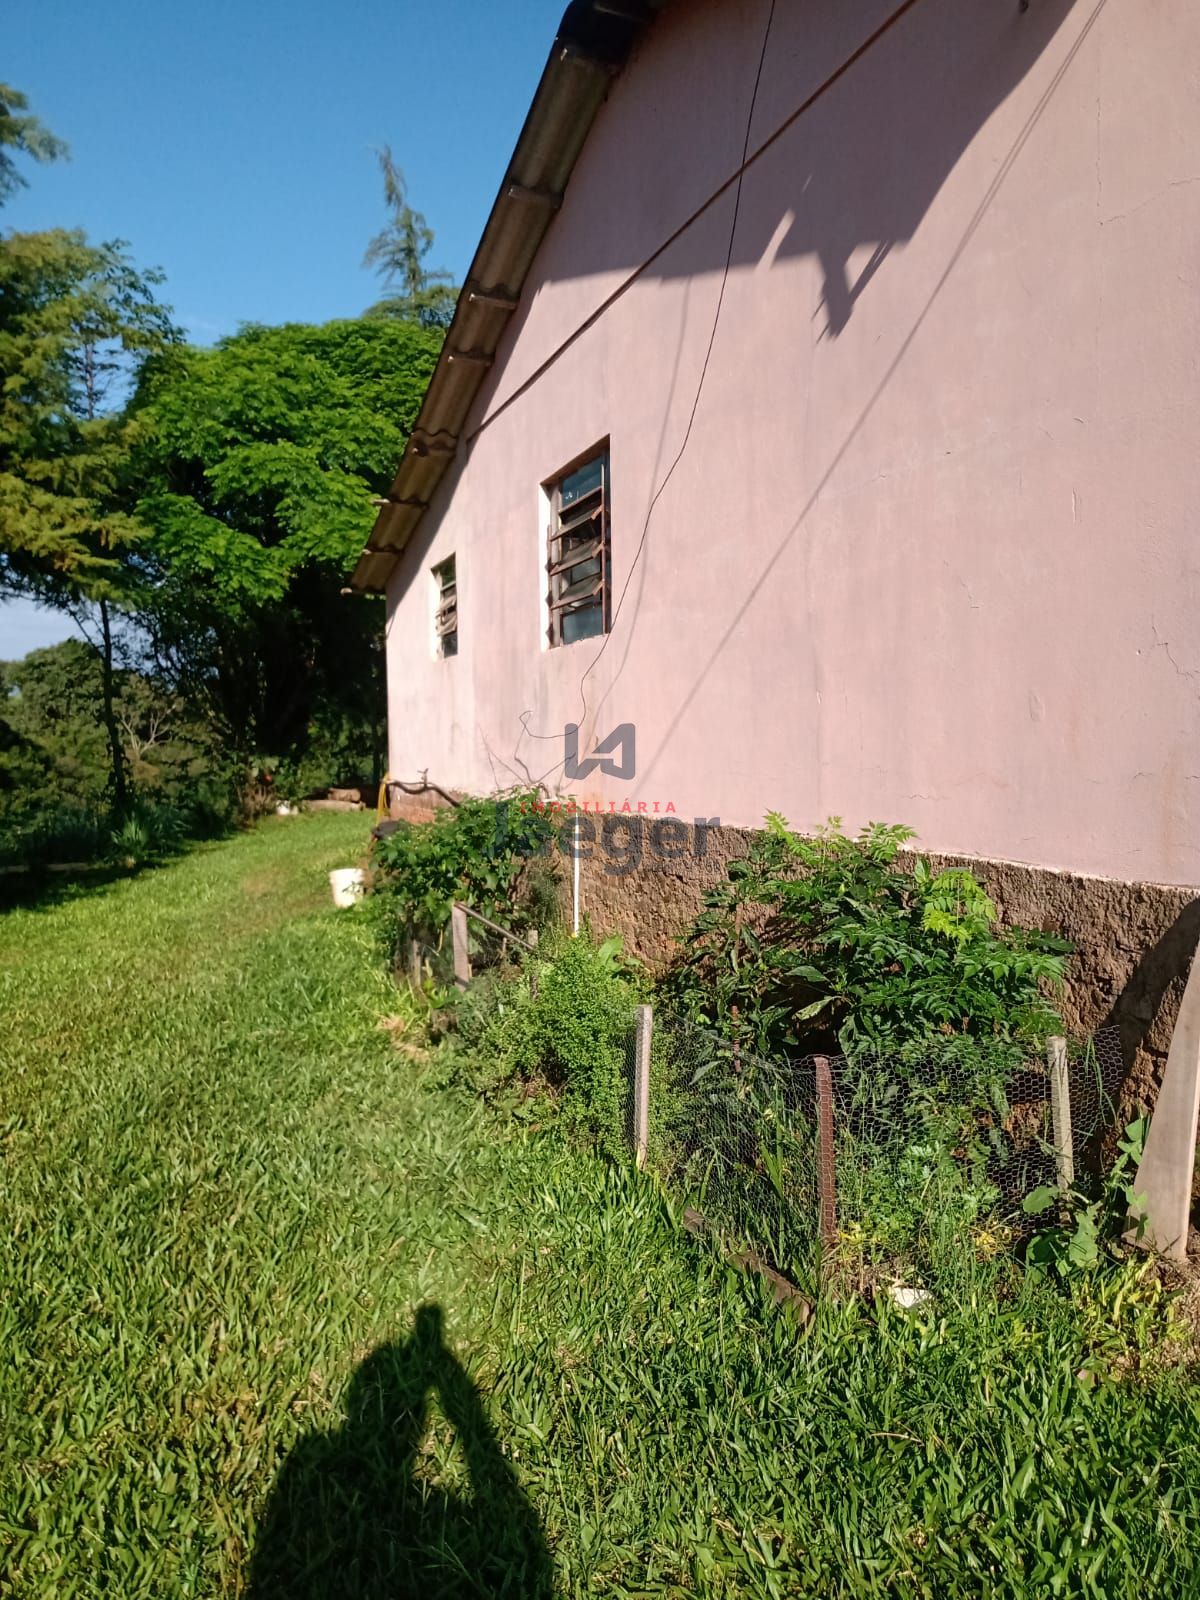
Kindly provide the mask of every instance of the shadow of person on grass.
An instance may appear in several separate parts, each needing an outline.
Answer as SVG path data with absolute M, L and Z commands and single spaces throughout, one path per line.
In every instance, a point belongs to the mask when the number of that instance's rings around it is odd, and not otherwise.
M 410 1339 L 378 1348 L 355 1372 L 348 1391 L 346 1424 L 335 1433 L 310 1437 L 294 1448 L 280 1472 L 253 1552 L 248 1593 L 255 1600 L 446 1600 L 469 1596 L 552 1600 L 553 1576 L 549 1553 L 535 1515 L 497 1441 L 474 1385 L 444 1341 L 441 1309 L 427 1305 L 418 1310 Z M 417 1470 L 429 1420 L 429 1401 L 435 1394 L 465 1458 L 471 1490 L 469 1497 L 440 1488 Z

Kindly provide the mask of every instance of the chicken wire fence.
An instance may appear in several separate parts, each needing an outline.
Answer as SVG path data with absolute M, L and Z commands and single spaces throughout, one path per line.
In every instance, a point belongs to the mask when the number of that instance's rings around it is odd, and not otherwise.
M 993 1253 L 1037 1223 L 1020 1208 L 1025 1197 L 1043 1184 L 1067 1187 L 1096 1161 L 1100 1139 L 1110 1126 L 1122 1070 L 1118 1031 L 1110 1028 L 1043 1061 L 950 1047 L 933 1053 L 769 1060 L 745 1050 L 716 1033 L 681 1021 L 642 1017 L 642 1046 L 633 1027 L 626 1048 L 626 1128 L 637 1157 L 688 1207 L 685 1216 L 696 1231 L 712 1231 L 797 1282 L 811 1281 L 820 1255 L 833 1253 L 859 1278 L 926 1260 L 938 1237 L 959 1243 L 968 1236 L 982 1255 Z
M 403 942 L 397 954 L 397 976 L 406 978 L 413 987 L 419 989 L 430 983 L 439 988 L 464 987 L 473 978 L 487 972 L 503 972 L 513 968 L 525 950 L 536 945 L 536 933 L 520 933 L 503 928 L 472 908 L 455 903 L 450 923 L 436 942 L 427 938 L 409 938 Z
M 438 988 L 447 988 L 453 983 L 454 975 L 453 951 L 449 938 L 439 943 L 424 939 L 406 939 L 396 954 L 396 977 L 406 979 L 414 989 L 421 989 L 430 984 Z
M 708 1233 L 794 1282 L 810 1284 L 833 1265 L 861 1283 L 890 1274 L 928 1276 L 939 1238 L 956 1250 L 967 1237 L 981 1256 L 996 1252 L 1039 1224 L 1021 1208 L 1025 1198 L 1041 1186 L 1067 1187 L 1095 1167 L 1124 1073 L 1118 1031 L 1106 1028 L 1084 1042 L 1053 1041 L 1044 1061 L 1004 1047 L 945 1040 L 925 1051 L 771 1059 L 753 1052 L 717 1032 L 644 1007 L 630 1021 L 624 1050 L 624 1132 L 633 1153 L 685 1206 L 684 1218 L 693 1231 Z M 502 928 L 472 908 L 455 904 L 450 928 L 437 943 L 412 940 L 400 954 L 411 983 L 464 987 L 477 975 L 517 970 L 537 935 Z

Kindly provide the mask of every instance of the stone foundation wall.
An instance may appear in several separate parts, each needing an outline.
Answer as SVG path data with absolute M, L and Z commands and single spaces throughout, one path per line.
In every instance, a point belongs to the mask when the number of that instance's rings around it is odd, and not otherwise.
M 962 865 L 975 873 L 997 905 L 1002 920 L 1060 934 L 1075 945 L 1061 1007 L 1069 1032 L 1079 1036 L 1113 1024 L 1119 1029 L 1126 1076 L 1120 1113 L 1130 1115 L 1153 1106 L 1192 955 L 1200 938 L 1200 891 L 1087 877 L 1006 862 L 930 856 L 934 869 Z M 679 947 L 675 939 L 701 908 L 704 891 L 723 877 L 729 860 L 746 853 L 751 832 L 732 828 L 704 829 L 703 854 L 693 851 L 694 830 L 688 826 L 689 850 L 676 859 L 656 859 L 646 850 L 638 867 L 622 877 L 609 874 L 601 860 L 580 861 L 581 909 L 595 932 L 621 931 L 628 950 L 661 971 Z M 563 903 L 570 905 L 571 862 L 561 862 Z
M 1113 1025 L 1119 1032 L 1126 1076 L 1119 1112 L 1124 1118 L 1153 1107 L 1190 963 L 1200 938 L 1200 891 L 1090 877 L 1008 862 L 930 855 L 932 868 L 967 867 L 978 877 L 997 906 L 1002 920 L 1062 935 L 1074 944 L 1061 1005 L 1068 1032 L 1079 1037 Z M 729 861 L 746 854 L 752 831 L 725 827 L 699 829 L 680 823 L 679 853 L 668 860 L 652 854 L 645 839 L 641 860 L 627 873 L 616 875 L 598 853 L 580 863 L 581 911 L 597 935 L 619 930 L 629 951 L 657 971 L 667 967 L 678 949 L 678 937 L 702 908 L 704 891 L 724 878 Z M 414 822 L 430 820 L 451 798 L 433 788 L 411 795 L 394 786 L 388 798 L 391 817 Z M 570 913 L 572 862 L 559 856 L 560 892 L 565 913 Z

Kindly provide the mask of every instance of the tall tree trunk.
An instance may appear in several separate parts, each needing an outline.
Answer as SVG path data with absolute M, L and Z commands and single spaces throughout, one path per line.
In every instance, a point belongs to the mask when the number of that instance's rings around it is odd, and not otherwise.
M 113 651 L 111 624 L 107 600 L 98 601 L 102 632 L 102 686 L 103 716 L 108 736 L 114 804 L 118 816 L 123 817 L 126 811 L 128 799 L 125 762 L 115 710 Z

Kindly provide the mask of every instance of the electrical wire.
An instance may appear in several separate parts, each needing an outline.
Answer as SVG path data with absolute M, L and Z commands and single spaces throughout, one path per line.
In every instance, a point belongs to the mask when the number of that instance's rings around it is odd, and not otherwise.
M 888 33 L 912 10 L 920 4 L 922 0 L 902 0 L 901 4 L 838 65 L 799 105 L 794 108 L 763 142 L 745 157 L 739 166 L 710 194 L 563 339 L 560 344 L 472 429 L 464 438 L 468 447 L 494 422 L 529 391 L 560 358 L 715 204 L 832 88 Z
M 641 562 L 655 509 L 681 462 L 689 444 L 701 401 L 720 322 L 731 269 L 754 116 L 764 69 L 777 0 L 770 0 L 746 121 L 740 161 L 734 184 L 734 203 L 720 285 L 702 365 L 682 441 L 671 463 L 648 505 L 636 549 L 601 646 L 579 679 L 578 688 L 581 705 L 580 727 L 586 720 L 588 706 L 584 685 L 602 658 L 612 637 L 632 580 Z M 521 720 L 525 733 L 534 738 L 556 738 L 560 734 L 538 735 L 530 733 L 524 713 Z M 562 765 L 561 760 L 534 782 L 539 785 Z

